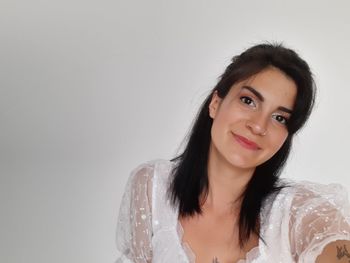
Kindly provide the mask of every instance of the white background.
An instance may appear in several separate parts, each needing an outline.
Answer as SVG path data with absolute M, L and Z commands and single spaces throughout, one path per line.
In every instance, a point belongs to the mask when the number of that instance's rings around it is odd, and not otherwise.
M 283 176 L 326 183 L 340 182 L 350 190 L 349 161 L 349 129 L 350 21 L 348 1 L 183 1 L 88 1 L 66 0 L 54 1 L 34 0 L 28 1 L 0 0 L 0 162 L 0 262 L 9 263 L 73 263 L 113 262 L 118 254 L 115 247 L 115 232 L 118 210 L 124 187 L 130 171 L 141 162 L 159 158 L 172 159 L 198 108 L 233 56 L 254 44 L 264 41 L 278 41 L 297 51 L 311 66 L 319 89 L 316 108 L 307 126 L 296 139 L 292 156 Z

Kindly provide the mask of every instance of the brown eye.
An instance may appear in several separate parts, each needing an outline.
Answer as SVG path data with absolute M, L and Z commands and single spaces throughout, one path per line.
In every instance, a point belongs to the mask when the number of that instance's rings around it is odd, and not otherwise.
M 286 125 L 288 121 L 289 120 L 285 117 L 281 115 L 276 114 L 272 116 L 274 117 L 273 118 L 282 124 Z
M 249 98 L 251 97 L 246 96 L 242 96 L 241 98 L 240 96 L 240 99 L 243 103 L 251 106 L 255 106 L 255 104 L 253 100 L 254 99 Z

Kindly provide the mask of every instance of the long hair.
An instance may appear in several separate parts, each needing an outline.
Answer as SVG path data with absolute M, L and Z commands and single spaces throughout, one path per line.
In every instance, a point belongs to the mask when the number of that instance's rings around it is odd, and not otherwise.
M 283 145 L 271 158 L 261 165 L 257 166 L 241 197 L 241 204 L 238 223 L 239 229 L 239 243 L 242 249 L 253 232 L 261 238 L 259 231 L 259 215 L 264 200 L 271 194 L 277 192 L 284 187 L 279 180 L 279 176 L 290 152 L 293 137 L 296 133 L 306 122 L 313 108 L 315 97 L 315 86 L 311 71 L 307 63 L 294 51 L 285 47 L 281 44 L 273 44 L 267 43 L 253 46 L 234 58 L 220 77 L 216 85 L 202 104 L 187 137 L 187 144 L 182 153 L 171 160 L 175 163 L 171 175 L 171 179 L 168 190 L 169 197 L 173 206 L 178 207 L 179 215 L 183 217 L 191 216 L 202 213 L 200 199 L 202 195 L 207 196 L 209 187 L 207 169 L 208 157 L 211 140 L 211 129 L 213 121 L 209 114 L 209 105 L 214 92 L 217 91 L 220 98 L 224 98 L 235 83 L 245 80 L 269 67 L 275 67 L 282 71 L 294 81 L 297 87 L 297 93 L 292 114 L 287 124 L 288 135 Z

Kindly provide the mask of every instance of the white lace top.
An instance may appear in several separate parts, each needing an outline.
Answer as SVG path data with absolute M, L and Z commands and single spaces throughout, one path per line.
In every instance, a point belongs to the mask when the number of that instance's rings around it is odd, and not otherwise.
M 292 187 L 287 187 L 280 191 L 277 195 L 271 196 L 264 202 L 260 217 L 261 223 L 260 233 L 266 243 L 259 241 L 259 245 L 248 252 L 245 259 L 236 263 L 251 263 L 298 262 L 305 263 L 314 262 L 325 246 L 329 243 L 336 240 L 350 240 L 350 207 L 345 189 L 339 184 L 324 185 L 304 181 L 299 183 L 291 182 Z M 166 197 L 166 192 L 169 181 L 169 176 L 173 163 L 166 160 L 154 160 L 140 165 L 132 171 L 123 196 L 120 208 L 117 229 L 117 246 L 121 256 L 116 263 L 144 263 L 148 262 L 159 263 L 195 263 L 195 256 L 188 245 L 182 242 L 183 230 L 178 220 L 178 211 L 171 206 L 169 201 Z

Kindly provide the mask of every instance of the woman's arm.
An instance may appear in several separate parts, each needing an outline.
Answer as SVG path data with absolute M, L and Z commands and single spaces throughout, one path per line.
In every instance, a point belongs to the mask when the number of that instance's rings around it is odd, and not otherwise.
M 152 260 L 152 249 L 151 245 L 152 235 L 152 210 L 151 206 L 152 202 L 152 182 L 154 165 L 146 163 L 139 166 L 132 171 L 127 184 L 125 190 L 120 207 L 117 228 L 117 245 L 118 249 L 122 255 L 117 262 L 123 263 L 127 263 L 131 262 L 136 263 L 150 263 Z
M 315 262 L 320 263 L 345 262 L 349 263 L 350 258 L 346 258 L 350 249 L 350 208 L 346 191 L 341 185 L 324 185 L 305 182 L 304 186 L 299 186 L 294 196 L 290 213 L 290 240 L 291 250 L 294 260 L 301 263 Z
M 348 240 L 338 240 L 327 245 L 323 251 L 318 257 L 316 261 L 316 263 L 349 263 L 350 261 L 350 241 Z

